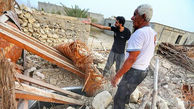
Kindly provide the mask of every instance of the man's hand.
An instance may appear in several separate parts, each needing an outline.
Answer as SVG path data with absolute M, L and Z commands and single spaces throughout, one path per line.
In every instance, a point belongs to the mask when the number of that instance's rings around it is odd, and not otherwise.
M 82 23 L 89 24 L 91 24 L 91 19 L 90 18 L 87 20 L 83 20 Z
M 116 87 L 117 84 L 119 80 L 119 79 L 116 75 L 112 78 L 111 83 L 113 87 Z

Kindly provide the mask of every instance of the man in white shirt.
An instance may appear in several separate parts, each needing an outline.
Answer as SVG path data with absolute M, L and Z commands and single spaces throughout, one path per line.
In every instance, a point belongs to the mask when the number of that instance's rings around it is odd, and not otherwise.
M 139 6 L 138 6 L 134 13 L 133 17 L 131 19 L 133 22 L 133 26 L 135 31 L 131 36 L 131 37 L 128 42 L 128 47 L 126 51 L 130 54 L 129 55 L 122 67 L 117 73 L 111 82 L 114 87 L 116 86 L 120 78 L 123 76 L 123 77 L 118 86 L 118 89 L 116 94 L 114 98 L 114 109 L 124 109 L 129 100 L 129 98 L 132 93 L 136 88 L 145 78 L 147 74 L 147 69 L 149 65 L 150 61 L 153 56 L 155 47 L 156 33 L 149 25 L 149 23 L 152 17 L 153 11 L 152 7 L 150 5 L 144 4 Z

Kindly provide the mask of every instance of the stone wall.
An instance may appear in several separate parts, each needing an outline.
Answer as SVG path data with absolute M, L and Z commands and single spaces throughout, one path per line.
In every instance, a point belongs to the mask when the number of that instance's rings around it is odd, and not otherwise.
M 20 24 L 21 22 L 22 29 L 25 33 L 35 38 L 48 45 L 53 46 L 66 42 L 70 40 L 79 39 L 86 43 L 88 39 L 90 30 L 90 26 L 85 24 L 80 21 L 82 20 L 77 18 L 71 17 L 58 15 L 54 14 L 50 14 L 38 11 L 26 9 L 26 7 L 25 6 L 22 10 L 18 10 L 17 12 L 19 16 Z
M 66 15 L 64 10 L 62 6 L 57 5 L 43 2 L 38 2 L 38 10 L 44 10 L 45 12 L 52 13 L 60 13 L 62 15 Z M 96 20 L 96 23 L 100 24 L 104 24 L 104 15 L 97 13 L 88 12 L 89 17 L 90 17 Z
M 172 44 L 177 44 L 182 45 L 186 44 L 187 45 L 192 45 L 190 44 L 194 45 L 194 33 L 179 29 L 168 26 L 161 24 L 153 22 L 151 22 L 150 25 L 157 33 L 157 37 L 158 43 L 164 42 L 168 42 Z M 107 26 L 114 26 L 115 20 L 116 19 L 105 19 L 105 21 L 104 25 Z M 131 32 L 132 30 L 133 32 L 133 26 L 132 21 L 127 20 L 125 24 L 125 27 L 129 28 Z M 113 35 L 113 32 L 111 31 L 105 30 L 104 32 L 109 35 Z

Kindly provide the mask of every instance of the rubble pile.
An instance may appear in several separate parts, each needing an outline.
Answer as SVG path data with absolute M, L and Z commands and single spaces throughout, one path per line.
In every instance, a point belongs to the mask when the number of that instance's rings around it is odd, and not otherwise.
M 73 87 L 82 86 L 84 84 L 84 80 L 78 76 L 68 71 L 63 69 L 64 68 L 59 68 L 59 67 L 45 60 L 38 56 L 28 53 L 26 57 L 26 68 L 24 73 L 29 73 L 29 76 L 33 76 L 32 77 L 46 82 L 47 83 L 63 88 L 66 87 Z
M 184 55 L 180 55 L 185 52 L 174 52 L 176 47 L 168 49 L 169 45 L 168 47 L 163 47 L 166 49 L 159 51 L 165 54 L 165 56 L 173 56 L 170 58 L 165 58 L 158 54 L 154 56 L 151 62 L 150 69 L 148 75 L 143 82 L 142 82 L 131 96 L 130 99 L 130 103 L 126 105 L 126 109 L 138 109 L 141 103 L 143 97 L 147 92 L 151 92 L 153 88 L 153 76 L 155 60 L 157 58 L 159 58 L 160 62 L 159 72 L 157 106 L 158 109 L 184 109 L 190 107 L 189 102 L 182 100 L 182 91 L 181 89 L 183 84 L 186 84 L 194 88 L 194 73 L 191 67 L 187 67 L 181 64 L 182 62 L 188 66 L 186 62 L 192 63 L 192 58 L 191 61 L 186 60 L 189 58 L 184 59 Z M 23 31 L 29 35 L 36 38 L 42 42 L 48 45 L 53 46 L 67 42 L 73 39 L 79 35 L 85 34 L 89 34 L 89 29 L 79 22 L 74 24 L 71 22 L 75 22 L 71 19 L 65 20 L 63 18 L 63 22 L 66 22 L 66 25 L 60 25 L 63 23 L 55 23 L 56 19 L 52 21 L 45 22 L 48 17 L 45 16 L 49 14 L 29 9 L 25 7 L 17 11 L 18 12 L 22 28 Z M 35 55 L 28 53 L 26 57 L 26 67 L 25 71 L 30 73 L 34 77 L 46 81 L 46 82 L 60 87 L 79 86 L 84 86 L 84 81 L 76 75 L 63 69 L 58 67 Z M 92 108 L 97 109 L 112 109 L 113 105 L 113 99 L 115 92 L 112 92 L 117 89 L 112 87 L 109 80 L 105 86 L 104 90 L 105 90 L 93 97 L 88 98 L 86 109 Z M 107 57 L 101 52 L 95 54 L 94 62 L 98 69 L 101 70 L 103 69 L 106 62 L 104 57 Z M 151 96 L 146 105 L 146 109 L 147 108 L 151 107 Z M 191 59 L 193 56 L 193 50 L 189 50 L 188 55 Z M 174 64 L 171 60 L 179 59 L 178 63 Z M 69 109 L 78 109 L 73 107 L 69 107 Z M 49 19 L 51 16 L 56 17 L 56 15 L 49 15 Z M 86 29 L 81 30 L 79 26 Z M 182 49 L 177 49 L 180 51 L 185 51 Z M 176 66 L 180 64 L 182 66 Z

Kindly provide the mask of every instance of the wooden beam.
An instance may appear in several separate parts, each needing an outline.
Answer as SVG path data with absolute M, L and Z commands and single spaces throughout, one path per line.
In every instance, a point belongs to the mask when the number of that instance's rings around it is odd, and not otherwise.
M 16 73 L 15 76 L 20 79 L 34 84 L 41 86 L 46 88 L 51 89 L 55 91 L 56 91 L 66 94 L 70 95 L 71 97 L 75 97 L 77 100 L 77 98 L 81 98 L 82 96 L 78 94 L 74 93 L 70 91 L 64 90 L 60 88 L 50 84 L 37 80 L 24 75 Z
M 24 93 L 17 91 L 16 90 L 15 97 L 18 99 L 32 100 L 34 100 L 46 102 L 58 103 L 63 104 L 68 104 L 68 102 L 66 102 L 58 100 L 51 98 L 41 96 L 37 95 Z
M 85 77 L 85 74 L 82 72 L 69 61 L 70 60 L 66 58 L 59 53 L 54 50 L 54 48 L 47 46 L 38 41 L 32 37 L 30 37 L 26 35 L 20 31 L 4 23 L 0 22 L 0 37 L 1 37 L 6 40 L 20 47 L 21 48 L 26 49 L 26 50 L 35 54 L 50 62 L 59 66 L 69 71 L 74 73 L 83 78 Z
M 25 84 L 21 83 L 21 85 L 17 82 L 15 82 L 15 89 L 22 91 L 28 92 L 34 94 L 41 96 L 50 98 L 66 102 L 70 104 L 72 104 L 83 105 L 84 103 L 84 102 L 79 100 L 73 99 L 68 97 L 53 93 L 45 91 L 41 89 L 30 86 Z

